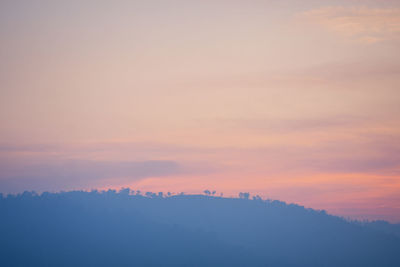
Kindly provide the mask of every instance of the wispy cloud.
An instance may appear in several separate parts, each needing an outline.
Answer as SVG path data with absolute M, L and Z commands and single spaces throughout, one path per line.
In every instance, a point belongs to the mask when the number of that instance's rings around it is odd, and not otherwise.
M 336 7 L 324 7 L 310 10 L 301 14 L 302 17 L 314 23 L 321 25 L 327 29 L 349 38 L 365 43 L 375 43 L 390 40 L 400 40 L 400 8 L 379 8 L 357 7 L 344 7 L 338 6 Z
M 161 177 L 179 173 L 183 171 L 181 167 L 177 162 L 156 160 L 150 161 L 104 161 L 82 160 L 60 160 L 32 162 L 26 162 L 22 160 L 9 160 L 0 162 L 0 185 L 3 191 L 17 191 L 33 189 L 41 191 L 44 190 L 59 190 L 69 188 L 84 188 L 92 186 L 96 187 L 98 184 L 107 183 L 107 180 L 111 179 L 115 182 L 122 180 L 125 182 L 154 176 Z
M 367 120 L 366 118 L 352 116 L 338 115 L 336 116 L 308 118 L 301 118 L 279 119 L 224 119 L 218 120 L 218 124 L 222 124 L 226 127 L 242 128 L 250 130 L 268 133 L 282 134 L 303 132 L 322 131 L 341 128 L 364 125 Z
M 0 143 L 0 192 L 19 192 L 25 190 L 48 191 L 74 189 L 86 189 L 113 186 L 124 185 L 144 179 L 155 177 L 162 179 L 169 176 L 189 176 L 194 174 L 201 175 L 218 172 L 220 167 L 218 162 L 211 163 L 206 161 L 193 158 L 189 156 L 200 151 L 193 148 L 163 144 L 138 143 L 130 142 L 104 142 L 102 143 L 71 143 L 67 144 L 55 143 L 25 143 L 21 144 L 15 143 Z

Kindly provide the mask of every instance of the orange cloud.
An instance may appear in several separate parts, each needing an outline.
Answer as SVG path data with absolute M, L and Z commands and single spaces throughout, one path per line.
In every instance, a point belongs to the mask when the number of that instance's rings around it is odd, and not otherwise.
M 325 28 L 344 36 L 364 43 L 375 43 L 390 40 L 398 40 L 400 37 L 400 8 L 378 8 L 356 7 L 325 7 L 323 8 L 313 9 L 302 14 L 302 17 L 314 23 L 321 25 Z

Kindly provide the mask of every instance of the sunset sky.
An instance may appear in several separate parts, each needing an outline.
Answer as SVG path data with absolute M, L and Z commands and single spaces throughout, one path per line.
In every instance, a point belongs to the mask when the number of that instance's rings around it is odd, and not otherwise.
M 243 1 L 229 0 L 197 1 L 192 0 L 100 1 L 30 1 L 2 0 L 0 7 L 0 190 L 3 194 L 34 190 L 39 192 L 80 189 L 84 190 L 129 187 L 134 190 L 197 193 L 209 188 L 230 197 L 244 192 L 325 210 L 333 214 L 360 219 L 384 219 L 400 223 L 400 1 L 324 0 Z

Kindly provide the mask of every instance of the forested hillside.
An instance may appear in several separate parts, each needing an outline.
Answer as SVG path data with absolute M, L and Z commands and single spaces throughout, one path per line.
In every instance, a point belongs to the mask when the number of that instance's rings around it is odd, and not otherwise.
M 258 197 L 250 200 L 246 194 L 241 194 L 241 198 L 226 198 L 207 195 L 181 195 L 165 196 L 161 194 L 148 193 L 144 196 L 137 192 L 126 189 L 119 192 L 111 190 L 103 192 L 94 191 L 90 192 L 77 191 L 57 193 L 44 193 L 40 195 L 28 192 L 18 195 L 10 195 L 0 199 L 0 266 L 7 266 L 400 266 L 400 237 L 394 232 L 387 229 L 397 228 L 389 223 L 371 223 L 349 222 L 341 218 L 311 209 L 278 201 L 263 200 Z

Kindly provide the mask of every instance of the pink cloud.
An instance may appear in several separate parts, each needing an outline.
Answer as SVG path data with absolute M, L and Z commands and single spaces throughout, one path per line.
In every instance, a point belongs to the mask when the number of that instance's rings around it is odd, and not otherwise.
M 309 21 L 320 25 L 329 30 L 351 39 L 364 43 L 374 43 L 391 40 L 399 40 L 400 36 L 400 8 L 378 8 L 356 7 L 325 7 L 310 10 L 302 14 L 302 17 Z

